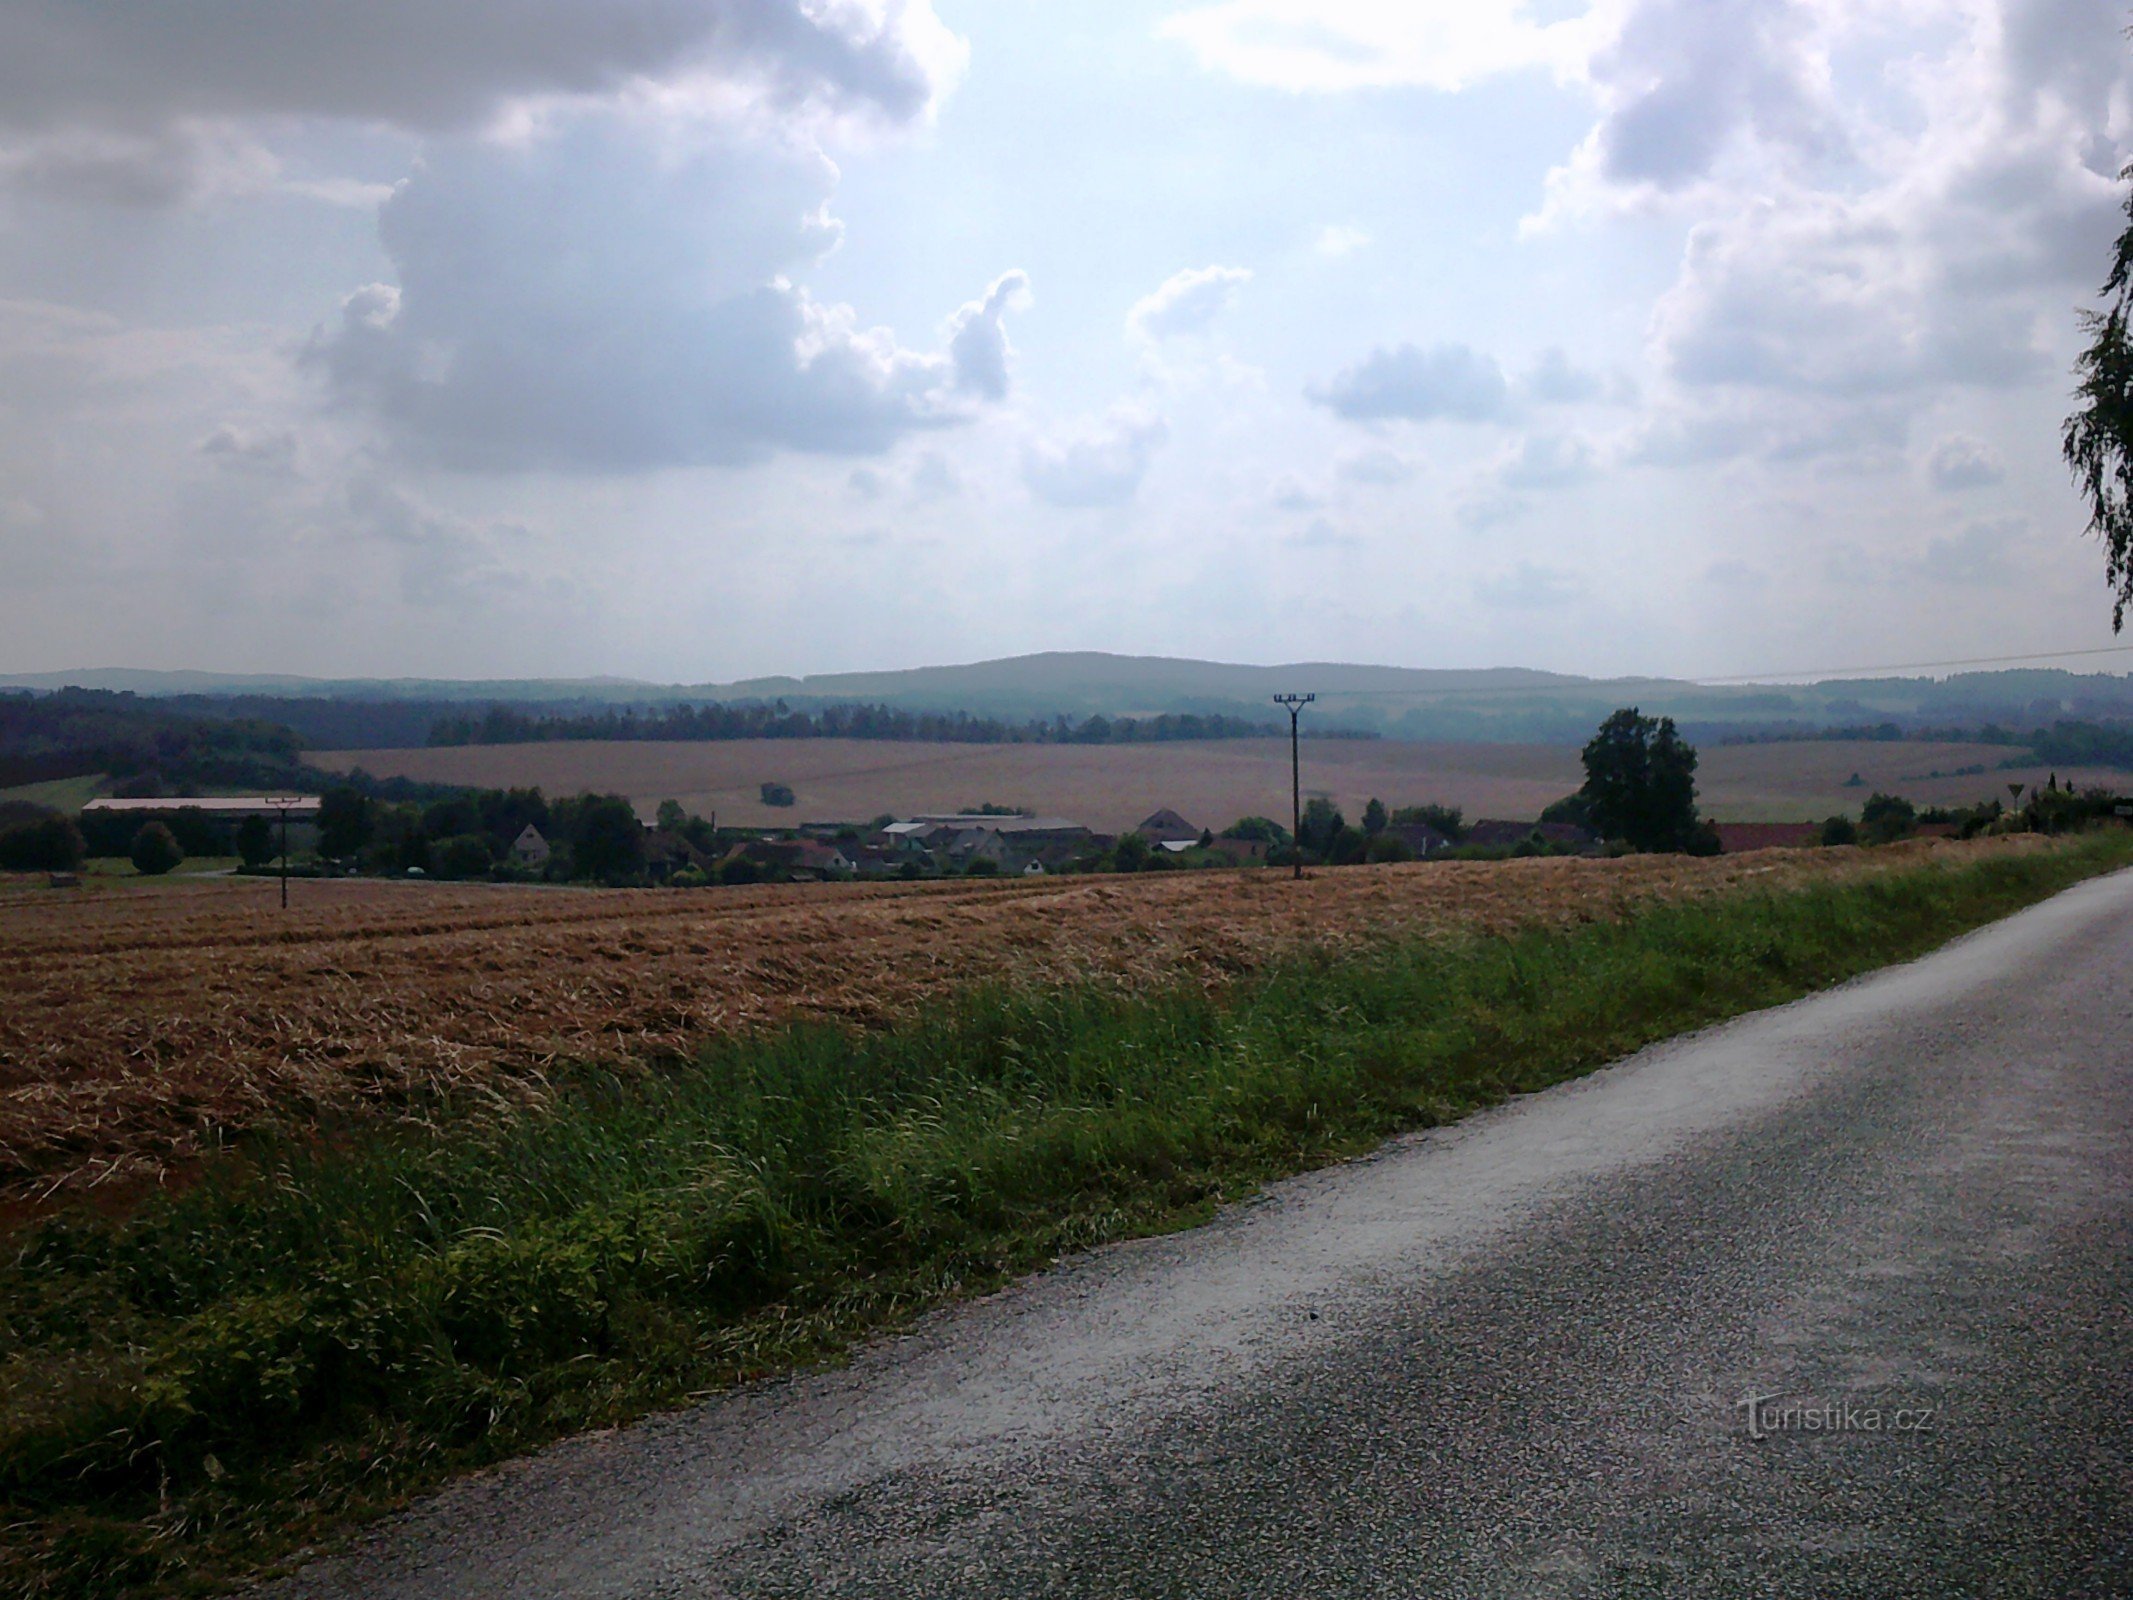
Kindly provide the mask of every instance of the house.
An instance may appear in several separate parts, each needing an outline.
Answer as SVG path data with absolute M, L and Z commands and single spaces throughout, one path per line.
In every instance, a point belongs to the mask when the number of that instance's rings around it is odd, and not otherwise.
M 986 859 L 1004 867 L 1016 853 L 1003 833 L 993 828 L 974 828 L 961 831 L 947 848 L 947 854 L 956 862 L 966 865 L 974 859 Z
M 529 822 L 510 846 L 509 853 L 513 861 L 523 867 L 536 870 L 545 868 L 552 854 L 551 847 L 537 827 Z
M 799 880 L 815 880 L 847 876 L 854 871 L 854 862 L 840 847 L 806 839 L 755 839 L 736 844 L 722 860 L 746 859 L 759 867 L 780 870 Z
M 1104 846 L 1086 826 L 1061 817 L 1024 814 L 1007 815 L 958 813 L 922 815 L 889 824 L 870 837 L 868 843 L 916 854 L 932 854 L 959 868 L 975 855 L 993 860 L 1005 870 L 1022 870 L 1024 862 L 1035 859 L 1051 870 Z
M 1413 859 L 1422 860 L 1442 853 L 1451 848 L 1451 840 L 1441 832 L 1425 823 L 1389 824 L 1378 837 L 1395 839 L 1404 845 Z
M 1500 819 L 1479 819 L 1467 828 L 1464 844 L 1478 848 L 1493 849 L 1512 848 L 1531 839 L 1537 830 L 1537 824 Z
M 1821 825 L 1813 823 L 1721 823 L 1714 824 L 1719 839 L 1721 852 L 1727 854 L 1777 848 L 1803 848 L 1820 846 L 1821 840 Z
M 1189 845 L 1197 843 L 1203 831 L 1193 826 L 1175 810 L 1163 807 L 1147 817 L 1133 830 L 1153 845 L 1168 845 L 1181 841 Z
M 1480 819 L 1467 830 L 1466 844 L 1489 849 L 1514 849 L 1535 840 L 1544 845 L 1581 852 L 1591 851 L 1598 846 L 1598 838 L 1592 831 L 1574 824 L 1558 822 L 1523 822 L 1500 819 Z
M 680 832 L 654 828 L 645 835 L 644 850 L 647 874 L 655 882 L 664 881 L 675 873 L 690 867 L 705 869 L 710 863 Z
M 831 878 L 849 875 L 854 869 L 854 863 L 841 847 L 814 841 L 796 841 L 798 852 L 793 868 L 795 875 L 807 874 L 817 878 Z

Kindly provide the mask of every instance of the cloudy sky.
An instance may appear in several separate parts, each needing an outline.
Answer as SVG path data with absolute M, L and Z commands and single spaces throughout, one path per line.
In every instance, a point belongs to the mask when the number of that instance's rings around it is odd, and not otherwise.
M 111 665 L 367 675 L 626 675 L 685 681 L 962 660 L 1041 649 L 1714 675 L 2079 649 L 2112 643 L 2102 568 L 2056 454 L 2082 306 L 2103 272 L 2133 145 L 2133 66 L 2118 0 L 593 0 L 0 0 L 0 671 Z

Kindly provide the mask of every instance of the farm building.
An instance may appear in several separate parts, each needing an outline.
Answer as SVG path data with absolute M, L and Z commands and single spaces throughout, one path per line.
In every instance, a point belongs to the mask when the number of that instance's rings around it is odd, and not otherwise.
M 1440 831 L 1424 823 L 1395 823 L 1386 827 L 1380 836 L 1397 840 L 1407 848 L 1414 859 L 1421 860 L 1440 854 L 1451 847 L 1451 841 Z
M 529 822 L 510 846 L 511 858 L 521 866 L 536 869 L 545 867 L 551 856 L 551 847 L 537 827 Z
M 854 869 L 854 862 L 839 847 L 808 839 L 758 839 L 736 844 L 722 860 L 746 859 L 761 867 L 780 867 L 797 879 L 822 879 L 848 876 Z
M 1143 820 L 1134 831 L 1153 844 L 1166 846 L 1181 843 L 1189 846 L 1198 842 L 1202 832 L 1175 810 L 1163 807 Z
M 282 820 L 286 815 L 290 850 L 301 852 L 317 848 L 320 801 L 316 796 L 167 797 L 153 798 L 101 798 L 88 801 L 81 810 L 85 822 L 102 818 L 121 818 L 136 825 L 170 820 L 181 812 L 196 812 L 214 821 L 234 826 L 256 816 L 274 826 L 278 844 Z

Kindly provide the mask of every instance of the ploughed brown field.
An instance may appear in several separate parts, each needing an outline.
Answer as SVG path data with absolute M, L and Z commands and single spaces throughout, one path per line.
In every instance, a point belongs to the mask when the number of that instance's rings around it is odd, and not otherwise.
M 1269 738 L 1119 746 L 938 744 L 843 740 L 794 740 L 681 743 L 584 741 L 406 750 L 318 752 L 306 758 L 325 769 L 488 787 L 540 787 L 551 797 L 590 791 L 628 794 L 647 817 L 664 798 L 729 825 L 762 826 L 948 811 L 992 801 L 1065 817 L 1107 833 L 1129 828 L 1162 806 L 1218 831 L 1243 815 L 1288 816 L 1291 801 L 1288 740 Z M 1701 748 L 1698 778 L 1702 809 L 1719 820 L 1812 821 L 1858 808 L 1876 788 L 1902 794 L 1921 804 L 1966 804 L 2007 795 L 2008 782 L 2045 783 L 2046 768 L 1999 771 L 2009 747 L 1958 743 L 1803 741 Z M 1579 749 L 1567 746 L 1324 740 L 1306 742 L 1302 751 L 1305 796 L 1326 794 L 1354 821 L 1373 795 L 1393 806 L 1433 801 L 1462 807 L 1468 818 L 1530 819 L 1583 781 Z M 758 790 L 765 781 L 788 784 L 797 794 L 793 808 L 764 807 Z M 2061 771 L 2062 782 L 2123 784 L 2125 775 Z M 1961 777 L 1932 777 L 1975 765 L 1987 770 Z
M 921 884 L 833 884 L 702 890 L 593 890 L 342 880 L 296 881 L 286 913 L 266 880 L 119 881 L 55 890 L 38 877 L 0 880 L 0 1221 L 73 1194 L 136 1191 L 250 1127 L 308 1130 L 366 1117 L 418 1116 L 442 1094 L 461 1104 L 535 1101 L 558 1075 L 584 1063 L 651 1065 L 679 1060 L 710 1035 L 803 1015 L 876 1025 L 972 983 L 1093 977 L 1131 987 L 1181 979 L 1219 985 L 1306 941 L 1335 946 L 1392 933 L 1486 931 L 1610 918 L 1641 901 L 1826 879 L 2036 846 L 2016 840 L 1914 843 L 1881 850 L 1774 851 L 1722 858 L 1545 859 L 1322 869 L 1299 884 L 1272 870 Z

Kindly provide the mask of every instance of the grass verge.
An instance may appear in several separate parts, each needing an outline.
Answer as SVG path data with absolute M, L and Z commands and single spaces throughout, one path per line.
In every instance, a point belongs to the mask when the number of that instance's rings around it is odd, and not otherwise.
M 1092 987 L 974 994 L 917 1025 L 866 1035 L 812 1025 L 716 1044 L 687 1070 L 630 1078 L 588 1074 L 538 1117 L 443 1109 L 425 1134 L 357 1135 L 336 1147 L 260 1145 L 218 1164 L 197 1187 L 121 1222 L 65 1218 L 18 1239 L 0 1269 L 0 1591 L 39 1597 L 211 1590 L 464 1468 L 753 1375 L 820 1358 L 949 1296 L 1041 1265 L 1059 1252 L 1184 1223 L 1261 1182 L 1588 1070 L 1660 1037 L 1788 998 L 1915 953 L 2133 858 L 2133 837 L 2118 832 L 1950 869 L 1927 865 L 1834 885 L 1647 907 L 1620 921 L 1494 940 L 1400 942 L 1338 958 L 1306 951 L 1217 998 L 1186 988 L 1124 999 Z

